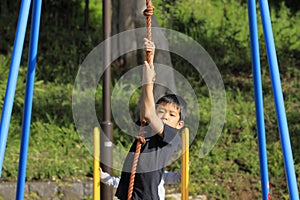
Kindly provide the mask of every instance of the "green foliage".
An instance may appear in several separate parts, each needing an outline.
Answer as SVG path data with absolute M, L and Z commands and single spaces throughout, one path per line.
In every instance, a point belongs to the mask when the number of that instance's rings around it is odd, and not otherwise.
M 98 2 L 94 0 L 90 0 L 89 7 L 89 15 L 88 22 L 86 25 L 85 12 L 85 1 L 81 0 L 75 0 L 71 1 L 49 1 L 43 5 L 40 28 L 39 39 L 38 55 L 37 59 L 38 65 L 36 72 L 36 77 L 45 81 L 68 83 L 74 82 L 78 67 L 85 57 L 96 45 L 102 41 L 101 20 L 102 22 L 102 5 Z M 13 2 L 6 5 L 2 4 L 4 12 L 0 12 L 0 25 L 5 28 L 1 31 L 0 52 L 6 54 L 11 53 L 13 45 L 18 17 L 19 5 L 18 3 Z M 22 59 L 22 65 L 26 65 L 27 55 L 28 55 L 30 28 L 27 29 Z M 30 27 L 31 20 L 29 19 L 29 23 L 28 27 Z
M 44 84 L 43 81 L 37 81 L 35 84 L 35 88 L 33 112 L 32 119 L 35 121 L 39 120 L 59 125 L 68 125 L 73 122 L 72 113 L 71 103 L 72 99 L 72 90 L 73 88 L 71 84 L 55 84 L 51 83 Z
M 85 177 L 91 174 L 92 161 L 93 157 L 88 152 L 86 148 L 82 144 L 80 139 L 73 126 L 67 127 L 58 127 L 57 125 L 38 122 L 33 122 L 31 128 L 31 138 L 28 151 L 27 178 L 28 180 L 35 179 L 67 178 Z M 19 152 L 20 134 L 9 134 L 8 143 L 6 150 L 7 155 L 5 160 L 2 174 L 4 178 L 15 179 L 17 178 Z M 80 158 L 86 158 L 83 160 Z

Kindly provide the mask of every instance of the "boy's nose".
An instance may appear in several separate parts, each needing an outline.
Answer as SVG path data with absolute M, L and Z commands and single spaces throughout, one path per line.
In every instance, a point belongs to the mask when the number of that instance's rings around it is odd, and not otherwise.
M 165 114 L 162 116 L 162 120 L 167 120 L 167 114 Z

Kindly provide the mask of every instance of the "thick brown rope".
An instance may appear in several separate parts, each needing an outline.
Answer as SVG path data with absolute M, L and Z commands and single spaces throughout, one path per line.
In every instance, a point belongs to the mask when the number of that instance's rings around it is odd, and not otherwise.
M 151 5 L 151 1 L 150 0 L 146 0 L 146 8 L 143 13 L 146 17 L 147 27 L 147 39 L 151 41 L 152 40 L 151 25 L 152 21 L 151 20 L 151 16 L 153 15 L 154 11 L 154 6 Z M 153 64 L 151 63 L 150 62 L 150 57 L 151 59 L 150 54 L 152 52 L 147 52 L 147 60 L 149 64 Z
M 143 136 L 144 131 L 144 127 L 146 123 L 147 122 L 143 119 L 141 119 L 141 125 L 139 133 L 139 136 L 137 136 L 137 140 L 136 149 L 132 166 L 130 180 L 128 191 L 128 196 L 127 200 L 131 200 L 134 186 L 134 183 L 137 165 L 140 154 L 140 151 L 143 143 L 144 145 L 146 141 Z M 147 39 L 152 40 L 151 29 L 151 17 L 153 14 L 154 8 L 151 4 L 151 0 L 146 0 L 146 8 L 144 11 L 144 15 L 146 16 L 147 24 Z M 147 60 L 149 64 L 154 64 L 149 62 L 151 62 L 151 55 L 150 57 L 151 52 L 146 52 L 147 54 Z
M 131 173 L 130 177 L 130 181 L 128 191 L 128 198 L 126 199 L 130 200 L 132 199 L 132 195 L 134 186 L 134 183 L 136 171 L 137 166 L 139 157 L 140 156 L 140 152 L 142 145 L 146 143 L 145 138 L 141 135 L 143 135 L 144 128 L 143 127 L 144 125 L 140 127 L 140 129 L 139 136 L 136 137 L 137 139 L 136 149 L 132 165 Z

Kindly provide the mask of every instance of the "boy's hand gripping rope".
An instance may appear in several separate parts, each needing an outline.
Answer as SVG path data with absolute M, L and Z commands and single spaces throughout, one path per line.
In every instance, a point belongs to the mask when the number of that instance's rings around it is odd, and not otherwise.
M 136 170 L 142 144 L 145 144 L 146 142 L 144 137 L 143 136 L 144 131 L 144 127 L 146 124 L 146 123 L 145 119 L 141 119 L 141 125 L 139 133 L 139 136 L 135 137 L 137 138 L 136 150 L 132 166 L 130 180 L 128 191 L 128 196 L 127 200 L 131 200 L 133 191 L 135 176 Z M 147 23 L 147 38 L 148 40 L 152 40 L 151 29 L 151 17 L 153 14 L 154 8 L 151 4 L 151 2 L 150 0 L 146 0 L 146 8 L 143 13 L 146 17 Z M 147 62 L 150 64 L 154 64 L 149 62 L 151 62 L 151 52 L 148 52 L 147 50 Z

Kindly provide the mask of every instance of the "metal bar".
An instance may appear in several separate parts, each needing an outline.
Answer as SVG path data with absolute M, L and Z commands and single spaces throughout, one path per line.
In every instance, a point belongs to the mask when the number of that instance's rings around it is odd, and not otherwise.
M 17 81 L 19 68 L 22 55 L 23 48 L 26 31 L 27 24 L 31 1 L 27 0 L 22 0 L 20 10 L 17 27 L 15 40 L 14 43 L 14 47 L 12 55 L 12 59 L 10 67 L 10 71 L 6 88 L 6 92 L 4 102 L 0 126 L 0 177 L 1 177 L 5 151 L 8 134 L 9 126 L 11 118 L 12 111 Z
M 279 71 L 274 40 L 268 4 L 267 0 L 260 0 L 260 8 L 263 27 L 264 33 L 264 37 L 266 44 L 269 66 L 272 84 L 275 104 L 278 123 L 281 142 L 284 160 L 287 181 L 290 198 L 292 200 L 299 199 L 298 189 L 297 184 L 293 158 L 290 140 L 287 121 L 282 91 Z
M 254 87 L 254 92 L 256 111 L 256 118 L 258 137 L 258 146 L 259 150 L 260 170 L 261 181 L 262 195 L 262 200 L 269 200 L 269 189 L 268 166 L 267 158 L 266 143 L 266 138 L 264 118 L 263 92 L 262 91 L 261 71 L 260 62 L 259 46 L 258 37 L 257 21 L 256 10 L 256 0 L 248 0 L 248 13 L 250 33 L 251 52 L 252 56 L 252 67 Z
M 113 126 L 111 120 L 111 97 L 110 93 L 111 75 L 110 61 L 111 51 L 111 45 L 108 39 L 105 43 L 104 59 L 103 64 L 104 69 L 103 84 L 103 121 L 101 125 L 104 134 L 105 135 L 101 134 L 101 146 L 100 144 L 101 152 L 100 150 L 101 156 L 101 166 L 102 170 L 112 174 L 112 170 L 110 166 L 112 166 L 112 155 L 113 157 L 112 149 L 113 133 L 112 135 Z M 103 34 L 104 40 L 110 38 L 111 34 L 111 0 L 103 0 Z M 113 189 L 105 184 L 101 184 L 101 199 L 106 200 L 113 200 Z
M 33 2 L 32 17 L 32 21 L 30 38 L 30 42 L 28 60 L 28 68 L 26 82 L 26 88 L 24 108 L 22 128 L 22 135 L 20 151 L 19 167 L 18 174 L 18 182 L 17 186 L 16 199 L 20 200 L 24 200 L 24 193 L 26 173 L 26 169 L 28 149 L 30 134 L 30 129 L 32 110 L 33 95 L 34 87 L 34 81 L 36 65 L 36 61 L 38 48 L 38 43 L 40 23 L 42 0 L 34 0 Z
M 96 126 L 94 129 L 94 169 L 93 176 L 94 174 L 93 183 L 93 199 L 96 200 L 100 200 L 100 173 L 99 169 L 100 155 L 100 133 L 98 128 Z
M 188 193 L 189 181 L 189 130 L 190 129 L 186 128 L 183 130 L 182 139 L 182 165 L 181 172 L 182 176 L 181 183 L 181 199 L 183 200 L 187 200 L 189 195 Z

